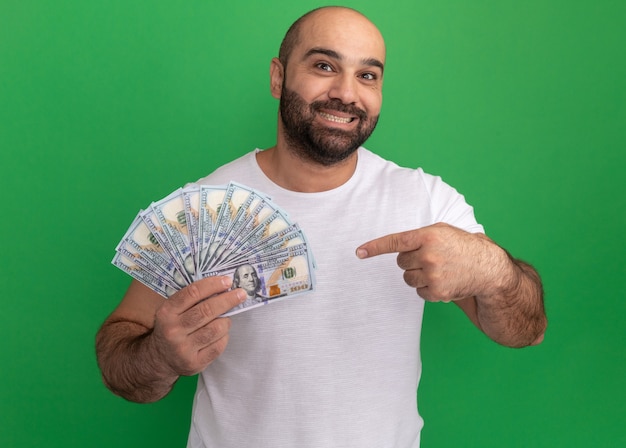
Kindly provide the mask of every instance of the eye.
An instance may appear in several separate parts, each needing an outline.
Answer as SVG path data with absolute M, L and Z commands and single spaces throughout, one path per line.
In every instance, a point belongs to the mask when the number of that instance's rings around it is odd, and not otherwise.
M 316 67 L 324 71 L 330 72 L 333 71 L 333 70 L 332 66 L 327 63 L 323 62 L 320 62 L 316 64 Z
M 377 75 L 373 73 L 369 72 L 368 72 L 360 75 L 361 78 L 368 81 L 374 81 L 377 79 Z

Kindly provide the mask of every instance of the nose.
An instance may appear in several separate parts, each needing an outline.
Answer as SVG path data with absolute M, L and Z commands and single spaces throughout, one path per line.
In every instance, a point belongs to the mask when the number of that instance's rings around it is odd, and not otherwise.
M 334 80 L 328 93 L 329 99 L 338 99 L 344 104 L 355 104 L 358 98 L 357 91 L 358 87 L 356 78 L 349 74 L 340 74 L 334 78 Z

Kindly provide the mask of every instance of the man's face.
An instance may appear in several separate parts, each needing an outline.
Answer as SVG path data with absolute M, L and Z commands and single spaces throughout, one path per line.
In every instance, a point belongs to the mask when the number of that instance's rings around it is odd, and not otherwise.
M 370 136 L 376 125 L 382 103 L 382 82 L 385 53 L 384 43 L 377 29 L 366 19 L 352 11 L 330 9 L 320 11 L 301 26 L 299 42 L 293 50 L 281 77 L 272 79 L 272 93 L 280 99 L 281 132 L 289 148 L 303 158 L 326 166 L 330 166 L 347 158 Z
M 257 274 L 255 270 L 252 266 L 245 265 L 239 268 L 239 273 L 238 277 L 239 281 L 237 286 L 244 289 L 249 296 L 254 296 L 258 290 L 259 284 L 259 280 Z

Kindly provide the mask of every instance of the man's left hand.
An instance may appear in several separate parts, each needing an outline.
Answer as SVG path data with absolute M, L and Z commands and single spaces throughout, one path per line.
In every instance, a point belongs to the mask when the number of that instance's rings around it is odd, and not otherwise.
M 372 240 L 360 246 L 356 251 L 358 258 L 368 258 L 387 253 L 398 253 L 397 264 L 404 271 L 404 280 L 409 286 L 414 287 L 419 295 L 426 300 L 447 302 L 479 295 L 488 295 L 495 291 L 510 278 L 512 267 L 508 256 L 505 251 L 483 234 L 470 233 L 444 223 L 440 223 L 414 230 L 391 234 Z

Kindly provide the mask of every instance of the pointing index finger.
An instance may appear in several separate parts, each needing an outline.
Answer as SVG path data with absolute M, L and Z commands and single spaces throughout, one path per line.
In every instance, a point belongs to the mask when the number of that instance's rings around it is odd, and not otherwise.
M 358 247 L 356 251 L 357 258 L 363 259 L 385 254 L 411 251 L 419 249 L 421 244 L 418 238 L 418 230 L 412 230 L 403 232 L 395 233 L 374 239 Z

